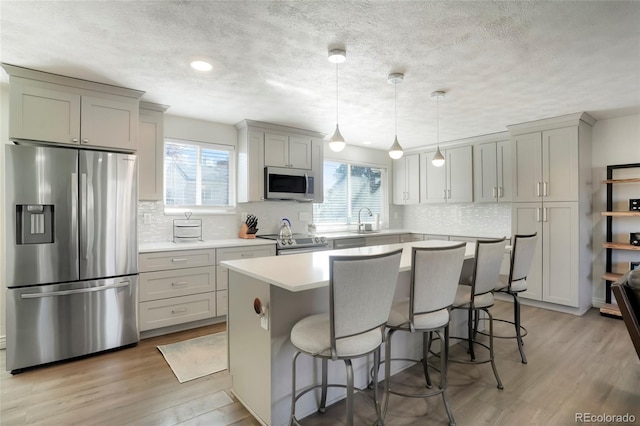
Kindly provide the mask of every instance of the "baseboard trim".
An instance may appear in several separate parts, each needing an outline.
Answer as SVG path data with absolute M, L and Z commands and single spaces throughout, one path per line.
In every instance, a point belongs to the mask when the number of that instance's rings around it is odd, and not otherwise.
M 564 313 L 573 314 L 571 315 L 581 316 L 589 310 L 592 307 L 590 306 L 585 309 L 582 309 L 565 306 L 552 303 L 533 300 L 524 298 L 525 297 L 519 297 L 518 299 L 522 305 L 532 306 Z M 494 293 L 496 299 L 502 301 L 513 302 L 512 296 L 498 293 Z
M 220 316 L 220 317 L 205 319 L 177 325 L 165 327 L 157 329 L 148 330 L 140 332 L 140 338 L 141 340 L 162 335 L 183 331 L 200 327 L 214 324 L 224 322 L 226 321 L 226 316 Z

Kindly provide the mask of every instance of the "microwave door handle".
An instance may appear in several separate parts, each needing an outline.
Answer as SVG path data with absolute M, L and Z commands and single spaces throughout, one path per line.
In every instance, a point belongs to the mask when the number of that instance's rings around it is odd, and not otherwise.
M 308 180 L 309 178 L 307 173 L 304 173 L 305 187 L 304 193 L 305 195 L 308 194 Z

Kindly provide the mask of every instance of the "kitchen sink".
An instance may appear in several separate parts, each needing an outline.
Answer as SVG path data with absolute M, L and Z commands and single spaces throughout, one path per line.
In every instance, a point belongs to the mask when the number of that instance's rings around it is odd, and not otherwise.
M 355 231 L 351 231 L 355 234 L 373 234 L 378 233 L 381 231 L 375 230 L 357 230 Z

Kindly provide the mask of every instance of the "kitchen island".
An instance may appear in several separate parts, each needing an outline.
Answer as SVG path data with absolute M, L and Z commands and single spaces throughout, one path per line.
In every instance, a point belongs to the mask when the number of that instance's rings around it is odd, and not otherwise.
M 459 244 L 455 242 L 430 240 L 414 242 L 282 256 L 221 262 L 229 269 L 228 321 L 229 353 L 229 370 L 232 375 L 232 391 L 243 404 L 262 424 L 278 426 L 288 424 L 291 404 L 291 370 L 294 349 L 289 340 L 289 333 L 294 324 L 305 316 L 329 311 L 329 255 L 368 255 L 403 249 L 395 298 L 408 297 L 411 265 L 411 247 L 439 247 Z M 393 357 L 420 358 L 422 334 L 402 333 L 393 340 Z M 297 388 L 301 389 L 320 380 L 320 364 L 305 356 L 298 360 Z M 372 357 L 364 357 L 353 361 L 355 385 L 362 388 L 367 385 L 368 372 L 372 366 Z M 302 418 L 316 412 L 318 399 L 308 395 L 297 402 L 297 417 Z M 345 383 L 344 362 L 329 362 L 329 383 Z M 452 320 L 451 335 L 466 336 L 466 315 L 455 310 Z M 329 389 L 328 404 L 344 398 L 344 389 Z M 465 259 L 473 259 L 475 245 L 468 242 Z M 407 364 L 393 363 L 392 374 L 404 368 Z

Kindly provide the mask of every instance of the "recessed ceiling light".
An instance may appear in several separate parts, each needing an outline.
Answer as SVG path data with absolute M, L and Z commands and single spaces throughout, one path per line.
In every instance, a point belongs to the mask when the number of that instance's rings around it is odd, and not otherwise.
M 191 67 L 196 70 L 201 71 L 209 71 L 213 68 L 211 64 L 208 62 L 201 60 L 195 60 L 190 63 Z

